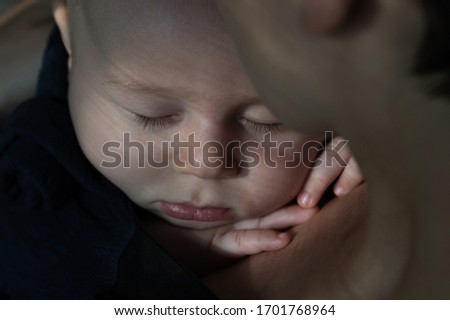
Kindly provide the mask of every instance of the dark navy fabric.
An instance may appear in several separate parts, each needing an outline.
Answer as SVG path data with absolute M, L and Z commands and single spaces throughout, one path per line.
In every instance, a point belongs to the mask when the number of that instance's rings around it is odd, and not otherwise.
M 18 107 L 8 120 L 0 135 L 0 296 L 15 299 L 44 299 L 133 298 L 140 299 L 213 298 L 212 294 L 170 257 L 155 243 L 137 227 L 134 205 L 122 192 L 99 173 L 84 156 L 77 142 L 68 109 L 67 96 L 67 56 L 56 28 L 51 36 L 43 61 L 36 97 Z

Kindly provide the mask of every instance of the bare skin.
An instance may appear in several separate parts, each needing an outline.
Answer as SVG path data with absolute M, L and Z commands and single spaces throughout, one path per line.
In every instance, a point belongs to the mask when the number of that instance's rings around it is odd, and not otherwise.
M 348 147 L 340 150 L 342 156 L 350 165 L 317 166 L 312 171 L 303 160 L 300 166 L 291 167 L 285 164 L 294 151 L 302 151 L 306 159 L 314 158 L 319 149 L 311 148 L 311 152 L 303 150 L 303 144 L 325 138 L 318 135 L 306 136 L 285 126 L 274 117 L 261 102 L 241 64 L 231 37 L 216 5 L 208 0 L 185 1 L 136 0 L 125 3 L 118 0 L 112 5 L 110 0 L 82 2 L 61 0 L 55 2 L 54 15 L 69 57 L 69 106 L 78 141 L 86 157 L 97 169 L 151 216 L 155 214 L 167 222 L 181 228 L 158 227 L 150 233 L 178 257 L 194 249 L 183 248 L 187 241 L 175 241 L 176 236 L 182 234 L 204 248 L 235 258 L 283 248 L 290 242 L 290 236 L 282 231 L 305 221 L 318 210 L 317 204 L 326 188 L 337 178 L 335 193 L 340 197 L 362 183 L 363 179 Z M 261 140 L 268 130 L 275 141 L 294 143 L 292 148 L 270 156 L 277 162 L 272 167 L 263 163 L 245 168 L 241 164 L 242 156 L 224 147 L 223 161 L 214 167 L 207 163 L 207 153 L 201 148 L 189 155 L 186 150 L 163 152 L 162 142 L 171 142 L 177 135 L 183 141 L 194 134 L 200 145 L 214 141 L 225 147 L 230 141 L 245 142 L 255 138 Z M 131 158 L 131 165 L 119 165 L 112 168 L 102 164 L 107 160 L 103 147 L 112 142 L 120 144 L 119 159 Z M 171 160 L 166 166 L 140 165 L 141 153 L 157 158 L 178 159 L 186 165 Z M 142 148 L 129 155 L 124 141 L 124 134 L 129 134 L 134 143 L 139 142 Z M 217 208 L 223 214 L 215 215 L 197 208 Z M 256 152 L 263 156 L 265 151 L 259 143 Z M 188 160 L 192 156 L 200 165 L 191 165 Z M 293 203 L 303 186 L 297 204 Z M 150 141 L 155 147 L 147 150 Z
M 243 1 L 218 1 L 235 35 L 243 60 L 262 98 L 284 122 L 295 128 L 315 133 L 324 130 L 335 129 L 354 142 L 353 148 L 370 185 L 371 216 L 365 216 L 366 198 L 362 188 L 330 203 L 307 224 L 292 229 L 293 241 L 285 250 L 250 257 L 234 266 L 207 277 L 205 281 L 220 297 L 353 298 L 423 297 L 430 298 L 449 297 L 449 290 L 442 283 L 449 283 L 450 260 L 449 217 L 445 213 L 450 203 L 447 195 L 450 176 L 448 170 L 449 150 L 442 148 L 440 139 L 450 137 L 447 122 L 450 110 L 447 101 L 432 99 L 425 92 L 434 79 L 419 80 L 411 77 L 409 70 L 423 30 L 423 19 L 417 7 L 410 1 L 376 0 L 377 8 L 372 15 L 363 15 L 357 29 L 340 29 L 347 16 L 349 1 L 335 1 L 330 8 L 330 0 L 286 1 L 282 7 L 274 1 L 247 0 Z M 70 31 L 67 27 L 66 10 L 56 15 L 67 47 L 70 53 Z M 103 50 L 108 53 L 130 49 L 114 39 L 113 50 Z M 141 72 L 144 78 L 154 74 L 143 70 L 142 64 L 131 69 L 135 75 Z M 87 46 L 82 45 L 78 61 L 74 59 L 74 69 L 79 68 Z M 236 83 L 236 72 L 223 68 L 224 73 L 231 75 L 227 84 Z M 131 60 L 134 64 L 140 56 L 151 67 L 148 54 L 140 54 Z M 118 125 L 107 125 L 104 131 L 110 139 L 111 129 Z M 129 190 L 128 196 L 137 198 L 135 190 Z M 100 122 L 94 122 L 91 127 L 98 131 Z M 86 137 L 97 136 L 80 129 Z M 132 53 L 153 52 L 144 48 Z M 86 151 L 93 140 L 86 139 Z M 125 181 L 119 177 L 115 182 L 120 185 Z M 122 21 L 127 26 L 130 21 L 126 16 Z M 222 84 L 216 92 L 224 93 Z M 126 41 L 134 39 L 124 34 Z M 88 122 L 78 121 L 80 127 Z M 134 188 L 134 180 L 129 183 Z
M 360 186 L 345 197 L 337 198 L 328 204 L 317 214 L 305 224 L 292 228 L 293 240 L 287 248 L 279 251 L 252 256 L 221 271 L 204 278 L 204 282 L 222 299 L 325 299 L 348 298 L 374 298 L 381 297 L 386 289 L 384 281 L 379 281 L 381 275 L 372 272 L 371 279 L 372 290 L 370 293 L 363 287 L 367 284 L 358 281 L 354 274 L 358 271 L 349 269 L 363 237 L 367 221 L 367 191 L 365 186 Z M 348 276 L 353 273 L 353 278 Z
M 316 1 L 313 10 L 310 6 L 314 1 L 287 1 L 282 6 L 273 1 L 218 1 L 224 15 L 234 34 L 240 53 L 252 79 L 265 101 L 278 117 L 296 127 L 308 128 L 313 132 L 328 123 L 353 141 L 353 148 L 370 187 L 370 213 L 364 232 L 343 240 L 333 253 L 319 258 L 324 266 L 330 270 L 340 270 L 344 264 L 349 271 L 332 278 L 320 268 L 309 270 L 308 285 L 288 286 L 278 291 L 283 297 L 324 298 L 350 297 L 389 298 L 450 298 L 450 236 L 449 227 L 450 151 L 447 141 L 450 136 L 450 103 L 442 98 L 432 97 L 427 93 L 437 78 L 419 79 L 410 74 L 416 50 L 422 37 L 425 23 L 419 5 L 413 1 L 397 1 L 377 0 L 368 2 L 372 7 L 360 11 L 358 23 L 345 24 L 350 6 L 350 1 L 336 1 L 336 12 L 327 0 Z M 262 297 L 274 289 L 273 274 L 280 269 L 279 260 L 287 257 L 298 263 L 318 259 L 314 254 L 321 251 L 308 245 L 310 239 L 326 239 L 326 232 L 318 228 L 307 239 L 297 236 L 286 250 L 264 256 L 253 257 L 231 272 L 248 268 L 260 276 L 257 283 L 251 282 Z M 301 279 L 305 274 L 305 268 L 291 268 L 279 273 L 276 282 L 289 284 L 288 279 Z M 207 281 L 217 292 L 224 290 L 219 277 L 212 277 Z M 374 279 L 389 284 L 379 289 Z M 342 259 L 349 251 L 352 247 L 351 259 Z M 315 18 L 319 11 L 329 14 Z M 270 259 L 270 264 L 260 263 L 264 259 Z M 346 199 L 341 199 L 336 203 L 336 208 Z

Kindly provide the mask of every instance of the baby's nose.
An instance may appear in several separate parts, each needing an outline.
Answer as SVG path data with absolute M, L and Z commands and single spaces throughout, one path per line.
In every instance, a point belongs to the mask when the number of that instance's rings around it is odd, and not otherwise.
M 208 141 L 204 143 L 190 139 L 189 138 L 188 143 L 184 144 L 184 147 L 174 148 L 173 157 L 173 165 L 176 172 L 183 174 L 189 174 L 204 179 L 217 179 L 230 178 L 236 176 L 238 172 L 237 159 L 233 159 L 233 150 L 229 150 L 226 144 L 216 141 Z

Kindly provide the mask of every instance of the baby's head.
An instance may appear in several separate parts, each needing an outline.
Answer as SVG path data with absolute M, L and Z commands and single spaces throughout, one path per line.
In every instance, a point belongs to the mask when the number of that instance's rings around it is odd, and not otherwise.
M 55 15 L 70 56 L 69 89 L 70 111 L 81 148 L 92 164 L 138 205 L 177 225 L 196 228 L 211 227 L 246 218 L 262 216 L 290 202 L 297 195 L 309 171 L 299 156 L 303 145 L 312 138 L 285 128 L 265 107 L 243 69 L 232 40 L 213 1 L 207 0 L 188 1 L 184 0 L 97 0 L 87 1 L 69 0 L 67 6 L 63 2 L 56 7 Z M 313 158 L 318 150 L 312 150 L 308 157 Z

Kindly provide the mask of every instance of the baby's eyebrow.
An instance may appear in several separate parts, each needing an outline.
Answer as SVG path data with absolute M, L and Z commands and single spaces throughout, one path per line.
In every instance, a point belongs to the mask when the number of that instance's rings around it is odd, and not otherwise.
M 124 89 L 138 94 L 151 95 L 160 98 L 172 99 L 181 101 L 192 100 L 196 98 L 196 94 L 183 87 L 169 88 L 148 83 L 144 83 L 132 78 L 125 79 L 112 74 L 105 74 L 102 79 L 104 84 L 115 88 Z M 239 104 L 246 105 L 264 105 L 259 96 L 253 95 L 244 95 L 239 97 Z
M 140 94 L 151 95 L 159 97 L 174 99 L 186 99 L 191 97 L 192 93 L 188 92 L 185 88 L 168 88 L 150 84 L 140 82 L 136 80 L 125 80 L 115 76 L 107 75 L 103 76 L 103 83 L 106 85 L 129 91 Z

